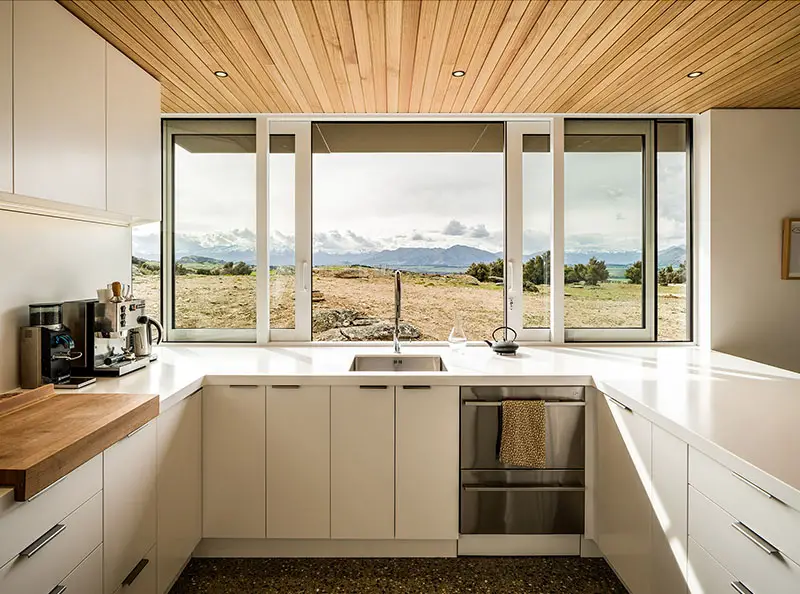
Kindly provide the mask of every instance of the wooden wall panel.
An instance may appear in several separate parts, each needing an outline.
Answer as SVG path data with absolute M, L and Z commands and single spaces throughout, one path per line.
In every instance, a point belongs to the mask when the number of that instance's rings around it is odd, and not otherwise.
M 800 107 L 800 3 L 796 0 L 436 0 L 104 0 L 59 0 L 66 8 L 162 82 L 162 108 L 165 113 L 696 113 L 715 107 Z M 696 69 L 704 75 L 692 80 L 685 75 Z M 451 77 L 454 69 L 466 70 L 464 78 Z M 213 75 L 216 69 L 230 73 L 226 79 Z

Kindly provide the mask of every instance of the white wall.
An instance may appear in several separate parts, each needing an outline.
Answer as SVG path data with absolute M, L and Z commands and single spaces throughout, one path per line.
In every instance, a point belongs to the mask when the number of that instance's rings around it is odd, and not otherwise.
M 0 392 L 18 387 L 18 351 L 19 327 L 28 324 L 28 304 L 45 301 L 58 301 L 96 297 L 96 289 L 116 280 L 130 282 L 131 240 L 130 228 L 5 211 L 0 211 L 0 266 L 3 270 L 0 285 Z
M 800 110 L 713 110 L 699 116 L 695 129 L 699 288 L 698 301 L 698 340 L 703 346 L 800 372 L 800 281 L 781 280 L 782 219 L 789 216 L 800 217 Z

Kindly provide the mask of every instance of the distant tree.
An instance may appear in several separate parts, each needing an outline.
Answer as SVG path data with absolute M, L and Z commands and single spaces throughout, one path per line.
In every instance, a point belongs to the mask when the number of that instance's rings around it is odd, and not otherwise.
M 523 283 L 528 283 L 534 285 L 548 284 L 550 275 L 550 252 L 548 251 L 536 256 L 528 260 L 523 266 Z
M 504 278 L 504 260 L 501 258 L 499 258 L 493 262 L 489 263 L 489 276 L 492 276 L 500 278 Z
M 244 262 L 240 261 L 232 266 L 230 274 L 237 275 L 250 275 L 252 271 L 252 267 Z
M 638 285 L 642 284 L 642 261 L 637 261 L 625 270 L 625 277 L 629 280 L 630 284 L 634 284 Z
M 572 284 L 580 282 L 585 279 L 581 276 L 581 271 L 580 267 L 584 266 L 580 264 L 576 264 L 575 266 L 565 265 L 564 270 L 564 282 L 567 284 Z
M 683 262 L 675 269 L 671 264 L 663 268 L 659 269 L 658 278 L 659 285 L 666 286 L 673 284 L 684 284 L 686 281 L 686 269 L 685 262 Z
M 486 282 L 490 275 L 489 270 L 489 266 L 485 263 L 479 262 L 477 263 L 472 263 L 466 271 L 466 274 L 472 276 L 481 282 Z
M 187 267 L 180 263 L 175 264 L 175 274 L 178 275 L 186 275 L 190 273 L 190 271 Z
M 605 261 L 596 259 L 595 257 L 591 257 L 586 266 L 586 271 L 585 280 L 586 284 L 594 286 L 598 285 L 602 282 L 606 282 L 609 278 L 609 273 L 606 266 Z

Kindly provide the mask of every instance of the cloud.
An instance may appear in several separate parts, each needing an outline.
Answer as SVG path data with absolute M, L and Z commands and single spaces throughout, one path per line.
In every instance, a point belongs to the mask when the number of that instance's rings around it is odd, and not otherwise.
M 467 227 L 462 223 L 454 219 L 452 219 L 446 226 L 443 231 L 444 235 L 455 236 L 460 236 L 464 235 L 467 231 Z
M 485 225 L 486 224 L 480 224 L 473 227 L 470 231 L 469 236 L 475 238 L 485 238 L 490 236 L 490 234 Z
M 428 238 L 421 233 L 415 231 L 412 236 L 412 240 L 415 241 L 429 241 L 429 238 Z

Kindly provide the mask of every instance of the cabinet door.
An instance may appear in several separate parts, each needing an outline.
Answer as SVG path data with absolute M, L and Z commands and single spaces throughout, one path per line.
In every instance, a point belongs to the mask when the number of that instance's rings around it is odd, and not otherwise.
M 267 387 L 267 499 L 267 538 L 330 538 L 330 387 L 321 387 Z
M 203 388 L 202 410 L 203 492 L 203 538 L 265 538 L 266 482 L 266 418 L 265 413 L 266 399 L 264 386 L 211 386 Z
M 131 573 L 126 576 L 126 581 L 115 594 L 155 594 L 157 585 L 156 550 L 154 546 L 140 561 Z
M 107 87 L 107 209 L 112 212 L 126 214 L 144 220 L 157 221 L 161 219 L 160 83 L 111 45 L 107 45 L 106 83 Z
M 124 580 L 154 545 L 156 541 L 156 489 L 157 429 L 155 420 L 105 450 L 103 458 L 104 486 L 103 503 L 104 587 L 104 593 L 110 594 L 119 588 Z
M 198 392 L 160 415 L 157 420 L 158 434 L 158 473 L 157 477 L 158 507 L 158 564 L 158 592 L 166 593 L 191 556 L 201 537 L 202 523 L 201 394 Z
M 73 570 L 59 585 L 65 588 L 64 592 L 78 592 L 82 594 L 102 594 L 102 584 L 103 558 L 102 545 L 100 545 Z M 56 589 L 50 592 L 59 592 Z
M 598 545 L 609 562 L 631 592 L 635 594 L 648 594 L 651 590 L 651 523 L 652 513 L 649 496 L 651 489 L 651 422 L 606 397 L 598 398 L 598 507 L 596 511 L 598 528 Z
M 653 503 L 652 580 L 654 594 L 679 594 L 687 592 L 688 509 L 688 447 L 686 443 L 656 426 L 652 428 L 652 495 L 651 499 Z
M 396 521 L 395 538 L 400 539 L 458 539 L 459 485 L 459 391 L 457 387 L 443 387 L 416 388 L 398 387 L 396 391 L 396 476 Z
M 12 110 L 13 96 L 13 77 L 12 58 L 13 54 L 12 19 L 12 0 L 0 0 L 0 192 L 13 192 L 13 159 L 12 155 L 13 145 L 13 114 Z
M 331 392 L 331 537 L 343 539 L 394 539 L 394 492 L 395 436 L 394 432 L 395 390 L 391 387 L 353 387 L 332 387 Z
M 99 209 L 106 209 L 106 192 L 105 41 L 55 1 L 18 2 L 14 2 L 13 20 L 14 58 L 14 193 Z

